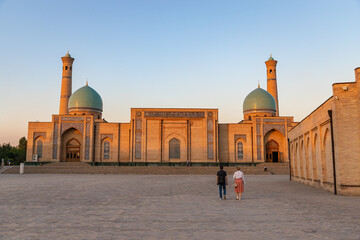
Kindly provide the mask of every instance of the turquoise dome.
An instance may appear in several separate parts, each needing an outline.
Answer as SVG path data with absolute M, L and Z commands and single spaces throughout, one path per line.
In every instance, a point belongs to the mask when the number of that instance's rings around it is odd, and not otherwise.
M 271 94 L 265 90 L 259 87 L 247 95 L 243 103 L 243 112 L 272 112 L 276 112 L 276 104 L 275 100 Z
M 98 111 L 102 112 L 103 108 L 103 103 L 101 98 L 99 94 L 92 88 L 87 85 L 83 87 L 82 87 L 74 92 L 71 96 L 69 100 L 68 107 L 69 110 L 85 110 Z

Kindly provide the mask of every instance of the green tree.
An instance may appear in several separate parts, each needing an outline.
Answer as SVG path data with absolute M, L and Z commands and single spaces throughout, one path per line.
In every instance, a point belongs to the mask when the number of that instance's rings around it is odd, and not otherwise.
M 22 149 L 26 151 L 27 147 L 27 141 L 25 137 L 21 137 L 23 138 L 20 138 L 18 146 L 18 149 Z
M 25 162 L 26 158 L 26 155 L 27 141 L 25 137 L 21 137 L 23 138 L 20 138 L 18 146 L 16 147 L 11 146 L 10 143 L 5 143 L 1 145 L 0 146 L 0 160 L 3 159 L 7 162 L 7 160 L 10 160 L 11 164 L 17 165 L 21 163 L 21 162 Z
M 10 143 L 5 143 L 1 145 L 0 146 L 0 159 L 8 160 L 6 159 L 10 158 L 11 154 L 12 146 L 11 147 Z

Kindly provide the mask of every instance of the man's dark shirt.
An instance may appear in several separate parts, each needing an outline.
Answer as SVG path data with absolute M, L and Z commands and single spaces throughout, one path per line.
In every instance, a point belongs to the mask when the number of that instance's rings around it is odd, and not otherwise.
M 221 171 L 220 169 L 217 173 L 218 179 L 218 183 L 216 184 L 221 185 L 226 185 L 225 177 L 227 176 L 226 171 L 225 171 L 221 169 Z

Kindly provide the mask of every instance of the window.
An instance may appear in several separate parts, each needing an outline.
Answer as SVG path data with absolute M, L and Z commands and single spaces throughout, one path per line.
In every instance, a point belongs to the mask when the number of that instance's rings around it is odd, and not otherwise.
M 180 159 L 180 141 L 178 139 L 174 138 L 169 141 L 169 158 L 172 159 Z
M 65 66 L 65 70 L 68 70 L 68 66 Z
M 43 143 L 40 139 L 37 143 L 37 152 L 38 158 L 41 158 L 42 157 L 43 147 Z
M 243 144 L 240 140 L 237 145 L 237 159 L 242 160 L 243 158 Z
M 109 157 L 110 143 L 107 141 L 105 141 L 104 144 L 104 159 L 109 159 Z

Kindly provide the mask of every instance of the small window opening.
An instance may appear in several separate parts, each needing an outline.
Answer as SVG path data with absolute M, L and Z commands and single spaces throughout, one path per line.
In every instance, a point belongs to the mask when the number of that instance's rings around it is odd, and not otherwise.
M 68 66 L 65 66 L 65 70 L 68 70 Z
M 269 72 L 272 73 L 272 72 L 271 68 Z

